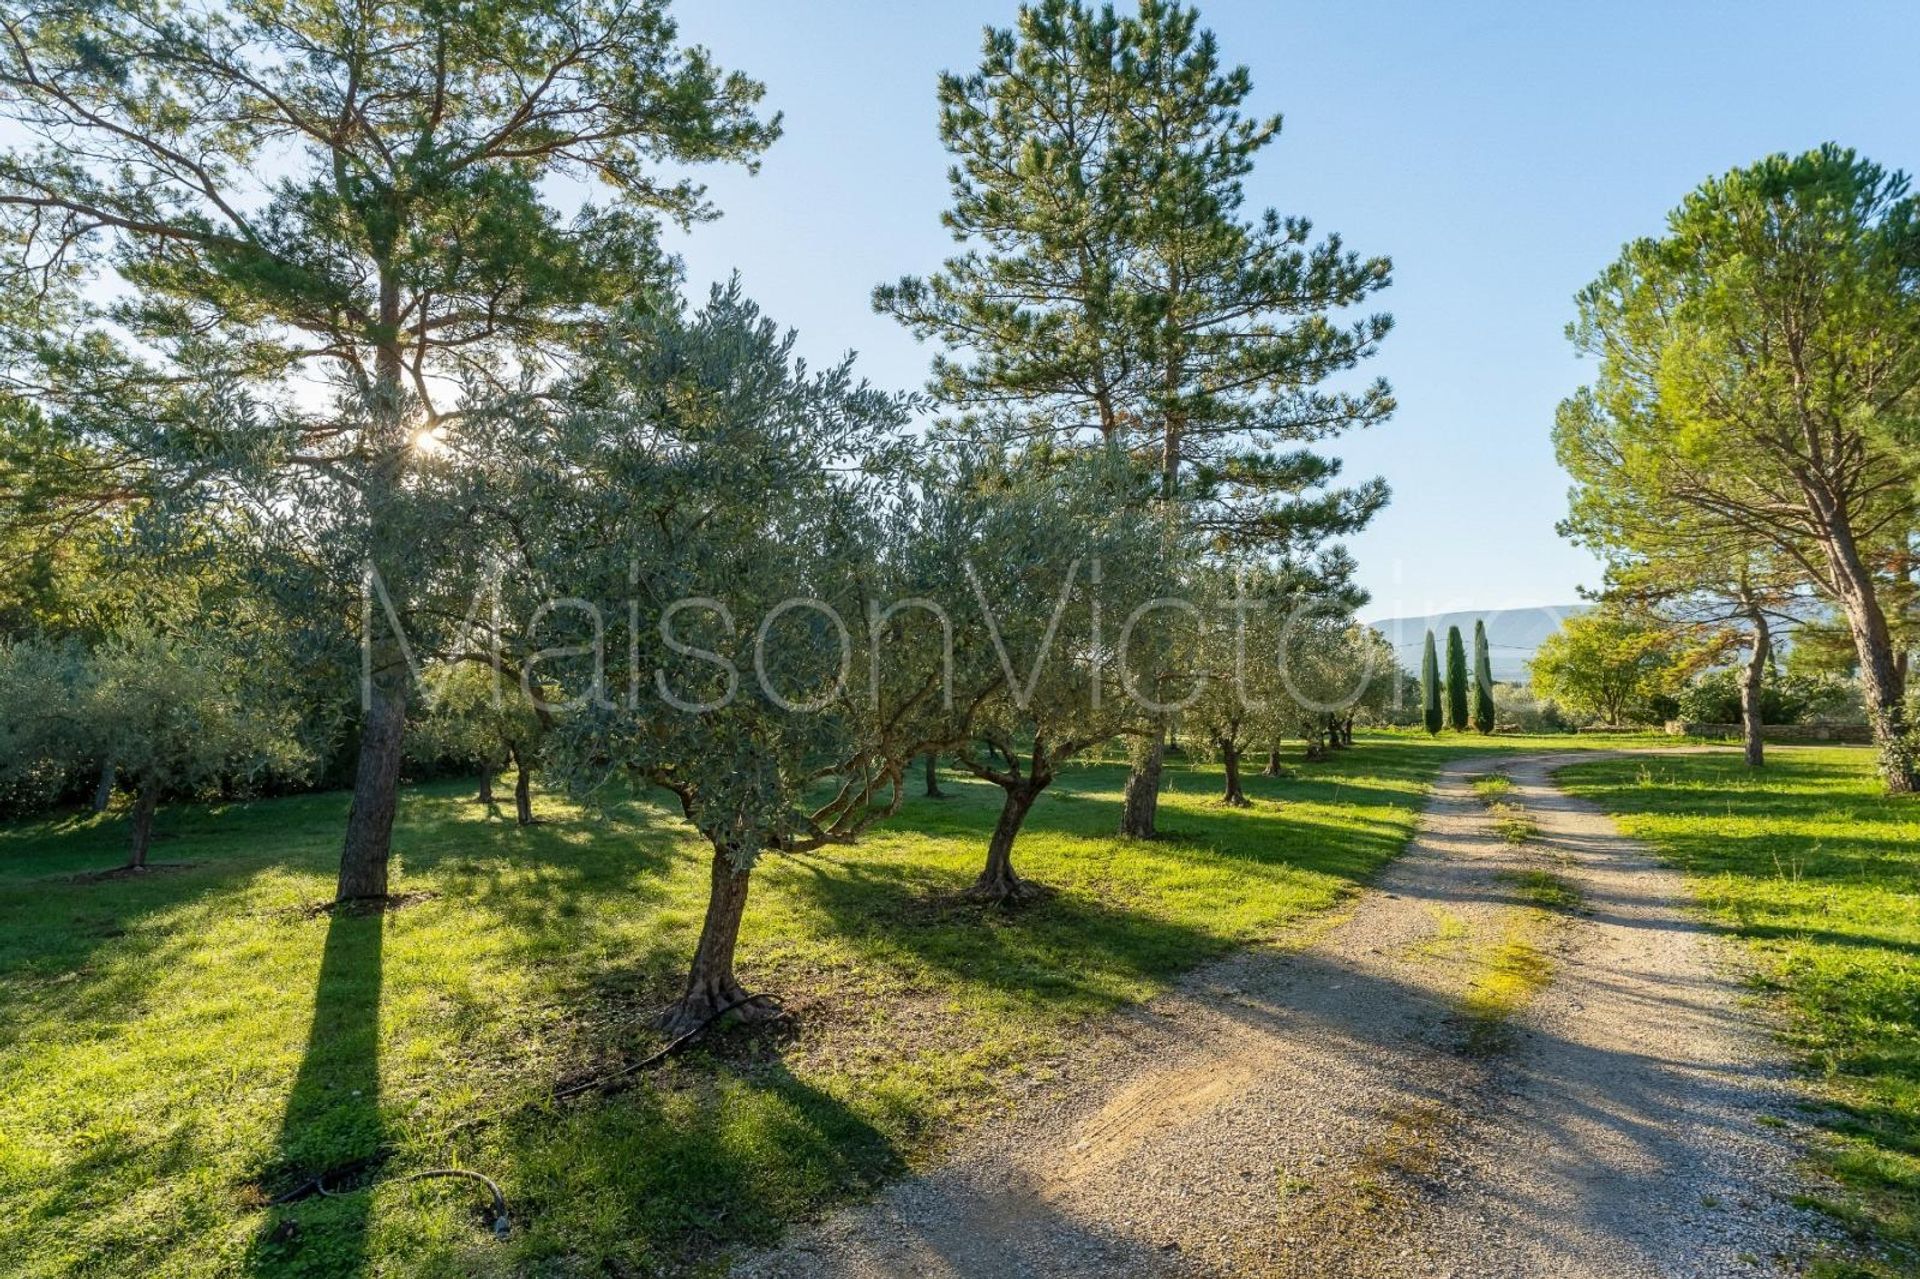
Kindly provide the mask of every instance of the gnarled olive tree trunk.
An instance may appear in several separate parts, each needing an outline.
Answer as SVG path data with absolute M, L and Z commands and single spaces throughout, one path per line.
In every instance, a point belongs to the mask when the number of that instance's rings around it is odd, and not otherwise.
M 1240 762 L 1241 750 L 1237 742 L 1231 737 L 1221 737 L 1216 743 L 1221 753 L 1225 774 L 1223 802 L 1229 806 L 1248 807 L 1250 803 L 1243 790 L 1240 773 Z
M 153 828 L 153 823 L 159 797 L 159 785 L 151 779 L 143 779 L 140 784 L 131 818 L 129 856 L 127 867 L 131 869 L 144 869 L 147 863 Z
M 668 1034 L 678 1035 L 697 1030 L 730 1009 L 752 1018 L 759 1013 L 735 975 L 735 952 L 748 895 L 751 870 L 739 869 L 733 852 L 723 840 L 713 841 L 709 901 L 683 996 L 661 1016 L 662 1027 Z
M 1014 872 L 1011 860 L 1011 850 L 1022 826 L 1035 801 L 1051 779 L 1028 779 L 1012 782 L 1001 781 L 1004 797 L 1003 806 L 989 844 L 986 866 L 965 895 L 974 899 L 1002 903 L 1034 895 L 1036 890 Z
M 1125 784 L 1119 833 L 1123 836 L 1137 838 L 1154 838 L 1157 833 L 1157 805 L 1164 762 L 1165 730 L 1164 725 L 1136 749 L 1136 756 Z

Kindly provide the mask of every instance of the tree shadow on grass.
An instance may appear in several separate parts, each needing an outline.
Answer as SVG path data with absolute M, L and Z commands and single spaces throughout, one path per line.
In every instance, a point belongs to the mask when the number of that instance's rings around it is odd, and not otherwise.
M 966 986 L 982 988 L 1030 1002 L 1062 1001 L 1077 1013 L 1106 1011 L 1137 1001 L 1140 981 L 1161 981 L 1232 948 L 1241 939 L 1114 906 L 1072 892 L 1055 892 L 1012 910 L 960 902 L 954 892 L 960 886 L 942 877 L 881 872 L 857 863 L 811 867 L 813 874 L 790 877 L 788 887 L 826 915 L 834 931 L 871 962 L 929 967 Z
M 340 909 L 331 914 L 315 992 L 313 1015 L 306 1047 L 288 1099 L 274 1153 L 262 1173 L 260 1187 L 270 1197 L 301 1196 L 270 1211 L 247 1258 L 251 1274 L 353 1275 L 365 1267 L 372 1205 L 371 1179 L 385 1153 L 386 1134 L 380 1107 L 380 1010 L 385 919 L 380 912 Z M 318 1178 L 324 1178 L 325 1193 L 311 1193 Z
M 893 1141 L 874 1121 L 828 1091 L 795 1075 L 777 1055 L 762 1055 L 732 1038 L 761 1032 L 725 1032 L 713 1049 L 689 1052 L 624 1092 L 531 1108 L 503 1124 L 474 1156 L 499 1169 L 512 1189 L 526 1227 L 514 1247 L 523 1266 L 540 1257 L 565 1257 L 569 1273 L 647 1274 L 682 1271 L 729 1247 L 770 1243 L 792 1221 L 865 1194 L 906 1169 Z

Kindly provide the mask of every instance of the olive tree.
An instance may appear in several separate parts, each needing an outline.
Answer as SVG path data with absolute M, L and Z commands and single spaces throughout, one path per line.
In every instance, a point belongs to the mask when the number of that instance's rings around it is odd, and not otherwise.
M 244 783 L 268 770 L 286 777 L 307 763 L 299 701 L 263 678 L 260 658 L 208 626 L 168 630 L 141 622 L 121 625 L 89 652 L 78 645 L 19 641 L 0 647 L 0 721 L 0 769 L 30 767 L 36 761 L 113 760 L 120 783 L 133 793 L 127 867 L 137 870 L 146 867 L 156 810 L 165 796 L 196 793 L 217 783 Z
M 1183 547 L 1140 513 L 1139 494 L 1149 477 L 1120 453 L 1098 448 L 1089 451 L 1044 449 L 975 457 L 950 475 L 938 500 L 940 535 L 929 539 L 941 561 L 958 566 L 970 599 L 955 602 L 955 707 L 948 731 L 952 755 L 965 771 L 1002 789 L 1002 809 L 971 896 L 996 903 L 1018 899 L 1036 890 L 1013 870 L 1013 846 L 1034 803 L 1075 755 L 1120 735 L 1138 735 L 1191 697 L 1158 678 L 1191 630 L 1196 605 L 1180 594 Z M 959 581 L 931 594 L 953 601 Z
M 556 641 L 527 655 L 552 721 L 545 749 L 551 771 L 585 799 L 621 797 L 632 783 L 664 789 L 708 846 L 711 890 L 683 994 L 665 1016 L 670 1029 L 688 1030 L 731 1008 L 757 1015 L 734 967 L 754 864 L 769 850 L 792 851 L 850 839 L 900 802 L 902 773 L 925 742 L 887 737 L 861 702 L 857 653 L 892 510 L 880 477 L 896 475 L 902 404 L 853 380 L 847 363 L 814 373 L 793 357 L 791 344 L 734 285 L 691 314 L 653 309 L 630 317 L 589 367 L 555 396 L 536 396 L 475 418 L 470 434 L 484 473 L 515 485 L 522 537 L 518 572 L 550 593 L 535 639 Z
M 494 804 L 493 781 L 502 768 L 511 765 L 515 772 L 514 796 L 516 820 L 520 826 L 534 823 L 531 799 L 532 775 L 546 726 L 536 699 L 502 669 L 474 662 L 461 662 L 430 672 L 427 681 L 426 713 L 412 734 L 412 752 L 425 757 L 452 757 L 472 763 L 478 770 L 478 801 L 490 806 Z

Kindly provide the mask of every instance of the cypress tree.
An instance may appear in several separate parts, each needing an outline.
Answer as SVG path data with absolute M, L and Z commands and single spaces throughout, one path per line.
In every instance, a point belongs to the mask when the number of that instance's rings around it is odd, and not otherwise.
M 1443 725 L 1443 716 L 1439 675 L 1439 667 L 1433 631 L 1429 630 L 1426 635 L 1422 669 L 1422 691 L 1425 727 L 1430 734 L 1438 734 Z
M 1447 644 L 1446 700 L 1448 727 L 1455 731 L 1465 731 L 1469 726 L 1469 698 L 1467 658 L 1462 634 L 1458 626 L 1449 626 Z
M 1488 640 L 1483 618 L 1476 621 L 1474 639 L 1474 726 L 1482 735 L 1491 733 L 1495 725 L 1495 710 Z

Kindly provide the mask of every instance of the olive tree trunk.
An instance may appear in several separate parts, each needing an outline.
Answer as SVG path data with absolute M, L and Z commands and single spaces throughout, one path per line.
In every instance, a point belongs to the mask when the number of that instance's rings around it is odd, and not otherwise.
M 516 748 L 511 751 L 511 759 L 516 769 L 515 792 L 516 821 L 520 826 L 527 826 L 533 824 L 535 820 L 531 806 L 530 789 L 531 770 L 522 752 Z
M 159 785 L 153 780 L 143 779 L 136 794 L 136 799 L 131 818 L 128 869 L 144 869 L 147 865 L 155 814 L 159 797 Z
M 1028 780 L 1012 784 L 1001 783 L 1004 795 L 1003 806 L 989 844 L 986 866 L 965 895 L 970 898 L 997 903 L 1002 903 L 1034 895 L 1036 890 L 1015 874 L 1011 859 L 1012 847 L 1033 804 L 1048 782 Z
M 1125 784 L 1119 833 L 1127 837 L 1150 839 L 1157 835 L 1157 807 L 1165 750 L 1165 730 L 1163 726 L 1147 742 L 1134 763 Z
M 1277 741 L 1269 746 L 1266 755 L 1266 762 L 1263 771 L 1263 775 L 1269 777 L 1279 777 L 1285 775 L 1281 761 L 1281 747 Z
M 938 784 L 938 754 L 930 751 L 924 755 L 924 794 L 926 798 L 941 799 L 947 797 Z
M 1231 738 L 1220 738 L 1217 742 L 1222 757 L 1225 775 L 1223 800 L 1226 805 L 1237 807 L 1249 807 L 1250 803 L 1243 790 L 1240 772 L 1241 747 Z
M 660 1022 L 667 1033 L 679 1036 L 699 1029 L 731 1009 L 751 1018 L 757 1011 L 735 975 L 735 952 L 748 895 L 750 871 L 739 869 L 729 847 L 715 840 L 711 868 L 709 902 L 683 997 L 667 1009 Z
M 114 761 L 108 760 L 102 766 L 95 792 L 91 804 L 92 811 L 97 813 L 105 811 L 111 800 L 117 777 L 117 770 Z

